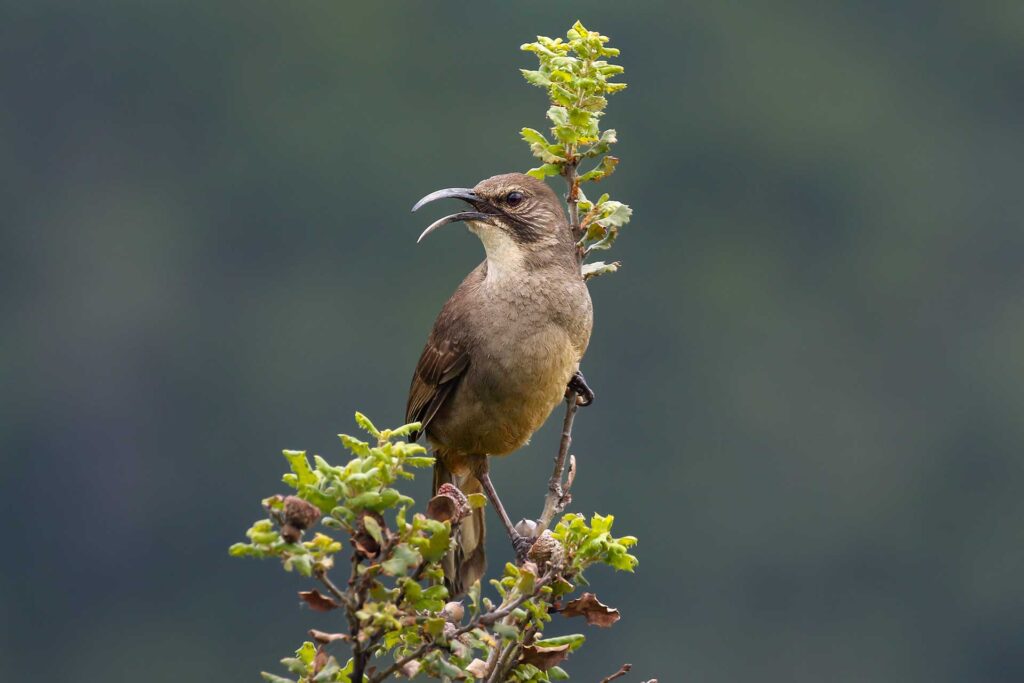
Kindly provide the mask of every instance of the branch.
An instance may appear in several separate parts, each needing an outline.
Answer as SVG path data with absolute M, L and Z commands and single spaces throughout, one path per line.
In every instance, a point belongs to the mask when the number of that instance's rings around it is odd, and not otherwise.
M 609 683 L 615 679 L 623 676 L 631 670 L 632 665 L 628 663 L 622 665 L 618 671 L 614 673 L 609 676 L 602 679 L 601 683 Z
M 529 594 L 524 594 L 502 608 L 481 615 L 458 629 L 450 636 L 449 640 L 457 638 L 481 626 L 490 625 L 510 614 L 521 605 L 528 600 L 539 595 L 541 589 L 553 580 L 555 576 L 555 570 L 550 570 L 535 583 L 534 591 Z M 410 662 L 421 657 L 432 649 L 439 649 L 442 645 L 433 641 L 426 641 L 410 653 L 369 678 L 370 683 L 379 683 Z
M 567 396 L 567 404 L 560 442 L 559 450 L 554 462 L 554 467 L 548 485 L 548 490 L 536 531 L 537 536 L 549 527 L 555 515 L 562 511 L 568 502 L 568 487 L 563 491 L 562 481 L 566 460 L 571 443 L 571 433 L 575 414 L 578 407 L 577 402 L 577 392 L 570 390 Z

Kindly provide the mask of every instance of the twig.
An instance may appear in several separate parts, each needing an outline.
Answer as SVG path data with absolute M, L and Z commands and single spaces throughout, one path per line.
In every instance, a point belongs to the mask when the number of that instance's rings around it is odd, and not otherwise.
M 330 580 L 325 571 L 316 571 L 316 576 L 329 592 L 342 602 L 344 604 L 348 604 L 348 597 Z
M 535 583 L 534 591 L 529 594 L 524 594 L 504 607 L 481 615 L 456 631 L 448 639 L 453 639 L 481 626 L 492 624 L 510 614 L 523 603 L 539 594 L 541 589 L 553 580 L 555 576 L 554 571 L 549 571 Z M 422 656 L 429 650 L 440 647 L 436 642 L 426 641 L 412 652 L 398 660 L 386 668 L 370 677 L 370 683 L 379 683 L 408 663 Z
M 548 484 L 548 492 L 545 498 L 544 505 L 536 531 L 538 535 L 547 529 L 554 517 L 564 506 L 565 492 L 562 487 L 562 479 L 569 448 L 571 444 L 571 434 L 574 418 L 577 408 L 577 393 L 573 390 L 569 390 L 567 397 L 567 405 L 560 442 L 559 450 L 554 462 L 554 468 Z
M 488 678 L 487 683 L 501 683 L 504 679 L 510 668 L 510 662 L 513 658 L 513 654 L 519 645 L 514 641 L 510 641 L 498 658 L 496 665 L 490 676 Z
M 632 665 L 628 663 L 622 665 L 618 671 L 614 673 L 609 676 L 602 679 L 601 683 L 609 683 L 614 680 L 627 674 L 631 669 Z
M 438 646 L 434 641 L 426 641 L 415 650 L 404 657 L 398 660 L 388 667 L 380 672 L 370 677 L 370 683 L 378 683 L 384 680 L 396 671 L 400 669 L 410 662 L 420 657 L 430 649 Z

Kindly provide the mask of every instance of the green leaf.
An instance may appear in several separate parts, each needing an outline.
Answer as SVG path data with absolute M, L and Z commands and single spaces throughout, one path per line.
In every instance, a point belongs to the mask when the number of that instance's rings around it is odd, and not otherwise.
M 409 435 L 412 433 L 421 431 L 422 427 L 421 423 L 417 422 L 409 423 L 395 429 L 389 431 L 392 436 L 404 437 Z
M 381 435 L 381 433 L 365 415 L 357 411 L 355 414 L 355 420 L 362 429 L 378 439 Z
M 526 81 L 532 85 L 540 87 L 548 87 L 551 83 L 548 77 L 544 75 L 541 71 L 533 70 L 520 69 L 521 72 Z M 526 49 L 525 45 L 522 49 Z
M 551 106 L 548 110 L 546 115 L 552 122 L 555 126 L 570 126 L 569 113 L 566 107 L 560 106 Z
M 362 522 L 365 529 L 378 544 L 383 544 L 383 539 L 382 530 L 379 524 L 375 518 L 367 514 L 362 517 Z
M 551 681 L 558 681 L 569 680 L 569 675 L 563 668 L 554 665 L 553 667 L 549 668 L 546 673 Z
M 307 665 L 312 664 L 316 654 L 316 649 L 313 643 L 308 641 L 305 641 L 296 652 L 296 657 Z
M 260 672 L 261 677 L 266 681 L 270 683 L 294 683 L 296 682 L 292 679 L 285 678 L 268 672 Z
M 580 176 L 580 182 L 595 181 L 600 181 L 612 173 L 619 162 L 618 158 L 610 155 L 604 157 L 597 167 Z
M 295 475 L 295 481 L 298 486 L 315 484 L 317 480 L 316 476 L 313 472 L 306 457 L 306 451 L 298 451 L 284 450 L 283 455 L 288 461 L 292 470 Z
M 573 634 L 544 639 L 535 641 L 535 645 L 541 647 L 553 647 L 565 645 L 569 646 L 570 650 L 574 650 L 581 646 L 585 640 L 584 634 Z
M 487 499 L 485 495 L 481 493 L 472 493 L 467 495 L 468 502 L 471 508 L 477 509 L 486 507 L 487 503 Z
M 533 143 L 545 145 L 551 144 L 547 140 L 545 136 L 535 129 L 529 128 L 523 128 L 520 133 L 523 140 L 529 143 Z
M 561 166 L 554 164 L 548 163 L 529 170 L 527 174 L 538 179 L 542 180 L 547 177 L 552 176 L 556 176 L 561 174 Z
M 391 558 L 381 564 L 382 569 L 387 575 L 396 576 L 406 575 L 411 567 L 417 566 L 421 561 L 420 553 L 415 549 L 406 543 L 400 543 L 394 548 Z
M 444 525 L 443 529 L 432 534 L 427 542 L 421 549 L 425 560 L 429 562 L 439 562 L 447 553 L 450 546 L 450 526 Z
M 513 625 L 497 622 L 491 627 L 494 632 L 499 635 L 506 638 L 517 639 L 519 633 L 519 629 Z
M 627 205 L 616 201 L 606 201 L 602 206 L 602 215 L 596 222 L 606 227 L 620 227 L 630 221 L 632 213 L 632 209 Z

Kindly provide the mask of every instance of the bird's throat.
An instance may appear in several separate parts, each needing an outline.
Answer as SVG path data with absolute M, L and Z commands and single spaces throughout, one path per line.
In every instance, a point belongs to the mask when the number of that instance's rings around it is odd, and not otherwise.
M 526 256 L 522 246 L 511 236 L 503 230 L 495 226 L 474 222 L 469 224 L 469 229 L 478 236 L 485 248 L 487 261 L 487 281 L 491 283 L 506 281 L 523 273 L 526 263 Z

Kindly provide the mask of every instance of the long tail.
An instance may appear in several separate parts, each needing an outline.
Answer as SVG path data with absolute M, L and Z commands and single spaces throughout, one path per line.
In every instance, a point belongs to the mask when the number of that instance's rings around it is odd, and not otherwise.
M 464 594 L 475 582 L 483 577 L 486 569 L 485 542 L 486 533 L 484 508 L 474 508 L 470 516 L 464 519 L 455 531 L 456 547 L 446 555 L 442 562 L 445 578 L 445 583 L 452 598 Z M 463 477 L 453 474 L 438 458 L 434 464 L 433 491 L 435 495 L 442 483 L 450 483 L 455 485 L 466 494 L 483 493 L 482 485 L 477 478 L 470 474 Z

